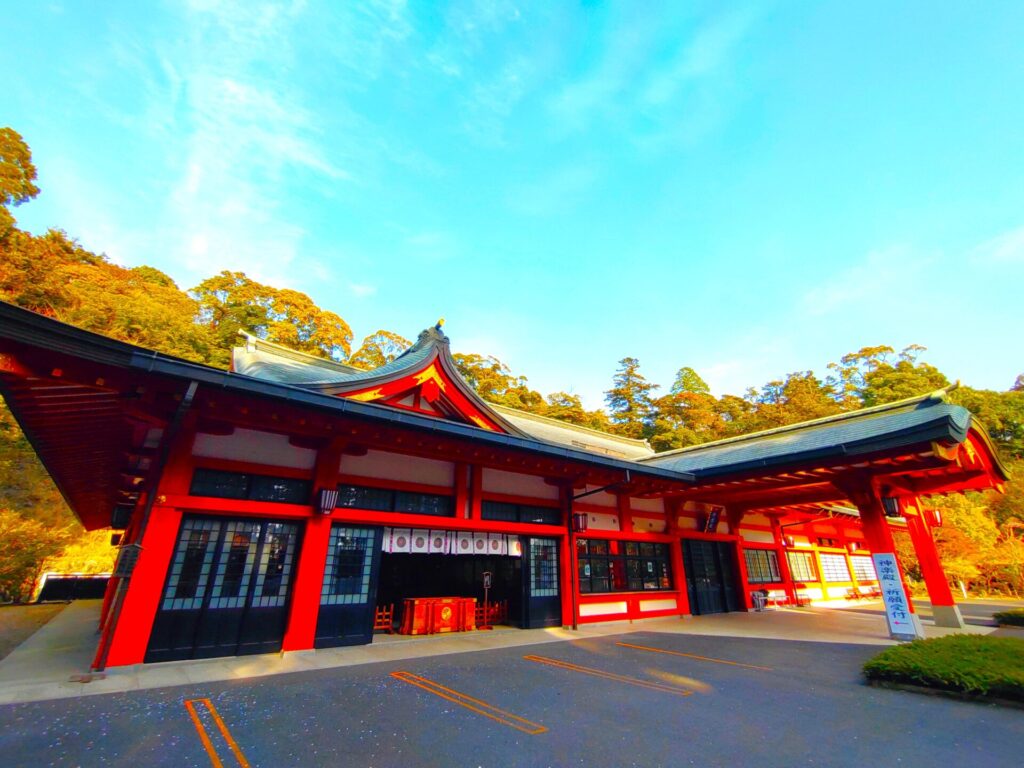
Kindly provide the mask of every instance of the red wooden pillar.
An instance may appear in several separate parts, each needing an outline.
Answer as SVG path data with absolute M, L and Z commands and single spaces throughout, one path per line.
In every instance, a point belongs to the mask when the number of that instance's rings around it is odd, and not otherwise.
M 577 628 L 578 623 L 578 614 L 579 598 L 576 547 L 576 536 L 573 530 L 573 488 L 571 484 L 560 486 L 561 505 L 566 514 L 565 525 L 566 534 L 562 538 L 562 547 L 560 588 L 562 608 L 562 625 Z M 528 556 L 528 552 L 524 552 L 523 557 Z
M 736 536 L 735 545 L 736 560 L 741 592 L 740 598 L 745 609 L 749 611 L 753 609 L 753 601 L 748 580 L 748 574 L 740 529 L 743 515 L 743 511 L 726 509 L 726 514 L 730 534 Z
M 633 533 L 633 518 L 629 495 L 625 493 L 618 493 L 616 497 L 617 512 L 619 517 L 620 531 L 627 533 Z
M 313 516 L 307 520 L 293 585 L 288 623 L 282 643 L 282 652 L 313 649 L 333 514 L 325 515 L 320 513 L 315 507 L 320 490 L 337 488 L 344 445 L 341 441 L 335 441 L 318 452 L 314 473 L 313 490 Z
M 124 601 L 115 626 L 110 627 L 110 646 L 105 665 L 109 667 L 142 663 L 147 649 L 150 634 L 163 593 L 163 589 L 171 561 L 182 516 L 181 510 L 175 508 L 154 506 L 141 542 L 142 548 L 133 572 L 127 584 Z
M 134 570 L 122 588 L 124 596 L 118 610 L 113 606 L 105 624 L 94 668 L 142 663 L 164 588 L 182 518 L 181 509 L 160 506 L 165 494 L 187 494 L 192 474 L 192 451 L 195 435 L 195 414 L 189 414 L 169 451 L 148 518 L 132 522 L 132 537 L 141 548 Z M 143 528 L 140 541 L 134 531 L 136 525 Z M 138 509 L 143 511 L 147 500 L 143 498 Z
M 331 516 L 317 515 L 307 521 L 296 571 L 288 623 L 282 643 L 282 651 L 308 650 L 313 648 L 331 529 Z
M 865 479 L 845 490 L 858 508 L 863 531 L 874 562 L 886 608 L 890 637 L 903 640 L 925 637 L 920 620 L 916 614 L 906 586 L 903 571 L 895 552 L 895 547 L 880 495 L 869 480 Z M 883 574 L 880 563 L 894 561 L 897 577 L 895 584 L 883 583 Z M 906 616 L 901 616 L 902 605 L 906 607 Z
M 483 473 L 482 466 L 475 465 L 470 465 L 469 490 L 469 518 L 472 520 L 480 520 L 482 516 Z
M 781 529 L 781 525 L 778 517 L 772 516 L 770 520 L 773 536 L 777 549 L 777 553 L 780 576 L 784 584 L 785 592 L 792 603 L 796 603 L 796 591 L 789 566 L 784 538 Z
M 454 484 L 455 516 L 460 519 L 464 519 L 470 516 L 469 501 L 468 474 L 469 469 L 467 464 L 460 462 L 454 463 Z
M 673 585 L 678 592 L 677 605 L 680 616 L 690 616 L 692 612 L 689 602 L 684 563 L 682 553 L 682 541 L 679 529 L 678 520 L 681 504 L 678 500 L 665 499 L 664 503 L 667 522 L 666 531 L 671 538 L 670 545 L 670 565 L 673 577 Z
M 955 604 L 952 591 L 938 555 L 933 537 L 918 500 L 914 498 L 901 500 L 901 507 L 928 592 L 936 625 L 963 629 L 965 625 L 959 609 Z

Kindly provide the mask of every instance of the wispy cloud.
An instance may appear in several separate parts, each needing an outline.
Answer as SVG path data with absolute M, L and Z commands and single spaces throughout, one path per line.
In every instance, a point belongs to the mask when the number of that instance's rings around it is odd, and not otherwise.
M 624 131 L 634 128 L 637 114 L 646 115 L 643 128 L 638 131 L 637 142 L 650 145 L 664 143 L 665 135 L 682 136 L 693 134 L 695 125 L 703 132 L 726 112 L 718 102 L 724 96 L 716 89 L 711 97 L 707 91 L 696 98 L 689 91 L 723 77 L 735 60 L 738 49 L 758 18 L 750 11 L 737 11 L 714 16 L 695 25 L 684 17 L 683 26 L 663 24 L 656 14 L 635 13 L 608 24 L 600 59 L 587 73 L 562 87 L 549 103 L 555 129 L 565 134 L 585 131 L 598 121 L 622 121 Z
M 971 250 L 967 258 L 973 263 L 983 265 L 997 265 L 1024 264 L 1024 226 L 1005 232 L 980 244 Z
M 641 89 L 641 102 L 648 106 L 661 106 L 673 100 L 690 83 L 713 74 L 729 62 L 737 47 L 747 35 L 755 20 L 755 15 L 748 11 L 737 11 L 711 20 L 696 30 L 692 38 L 683 40 L 675 54 L 666 66 L 658 68 L 648 79 L 646 86 Z
M 349 289 L 356 298 L 364 298 L 372 296 L 377 293 L 377 287 L 372 285 L 356 283 L 349 283 Z
M 848 312 L 852 310 L 862 313 L 884 308 L 888 304 L 892 302 L 893 291 L 913 285 L 916 277 L 922 273 L 935 261 L 935 257 L 923 255 L 905 246 L 894 246 L 872 251 L 860 262 L 839 272 L 805 293 L 801 302 L 803 311 L 812 316 L 821 316 L 837 312 Z
M 464 101 L 466 116 L 463 122 L 464 129 L 473 138 L 483 145 L 500 146 L 505 144 L 504 125 L 531 85 L 535 70 L 530 60 L 524 57 L 518 57 L 504 65 L 496 75 L 486 81 L 478 82 L 471 88 L 468 98 Z

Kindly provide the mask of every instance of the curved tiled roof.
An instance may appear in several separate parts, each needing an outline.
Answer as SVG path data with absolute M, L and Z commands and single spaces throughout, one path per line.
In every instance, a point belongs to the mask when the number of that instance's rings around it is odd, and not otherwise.
M 873 407 L 654 455 L 641 461 L 664 468 L 693 473 L 699 477 L 709 477 L 762 468 L 771 468 L 808 461 L 829 456 L 851 456 L 935 440 L 964 441 L 975 422 L 967 408 L 945 402 L 946 388 L 924 396 Z
M 597 453 L 635 460 L 653 456 L 653 450 L 646 441 L 628 438 L 495 404 L 489 404 L 492 409 L 520 428 L 525 433 L 535 438 L 561 445 L 570 446 Z

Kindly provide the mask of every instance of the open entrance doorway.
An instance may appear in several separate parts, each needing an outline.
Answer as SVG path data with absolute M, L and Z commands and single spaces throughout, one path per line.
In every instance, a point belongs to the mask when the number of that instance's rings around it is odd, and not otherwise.
M 561 617 L 558 569 L 558 540 L 505 534 L 385 529 L 377 589 L 377 606 L 395 608 L 395 621 L 401 623 L 401 613 L 406 599 L 439 597 L 474 598 L 481 607 L 484 599 L 484 573 L 492 574 L 487 600 L 493 606 L 500 606 L 500 612 L 487 623 L 502 623 L 521 628 L 561 626 Z
M 510 556 L 425 554 L 423 553 L 382 553 L 381 570 L 378 592 L 378 605 L 394 605 L 399 613 L 405 599 L 424 597 L 459 597 L 476 598 L 478 607 L 484 603 L 484 572 L 491 572 L 491 587 L 488 593 L 489 604 L 503 606 L 499 620 L 514 626 L 522 626 L 522 558 Z

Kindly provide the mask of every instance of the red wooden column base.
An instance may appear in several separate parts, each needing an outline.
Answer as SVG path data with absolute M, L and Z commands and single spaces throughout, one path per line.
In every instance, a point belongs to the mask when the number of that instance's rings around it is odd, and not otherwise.
M 964 628 L 965 624 L 959 609 L 956 605 L 930 531 L 919 504 L 915 499 L 901 503 L 902 510 L 928 592 L 936 626 Z

